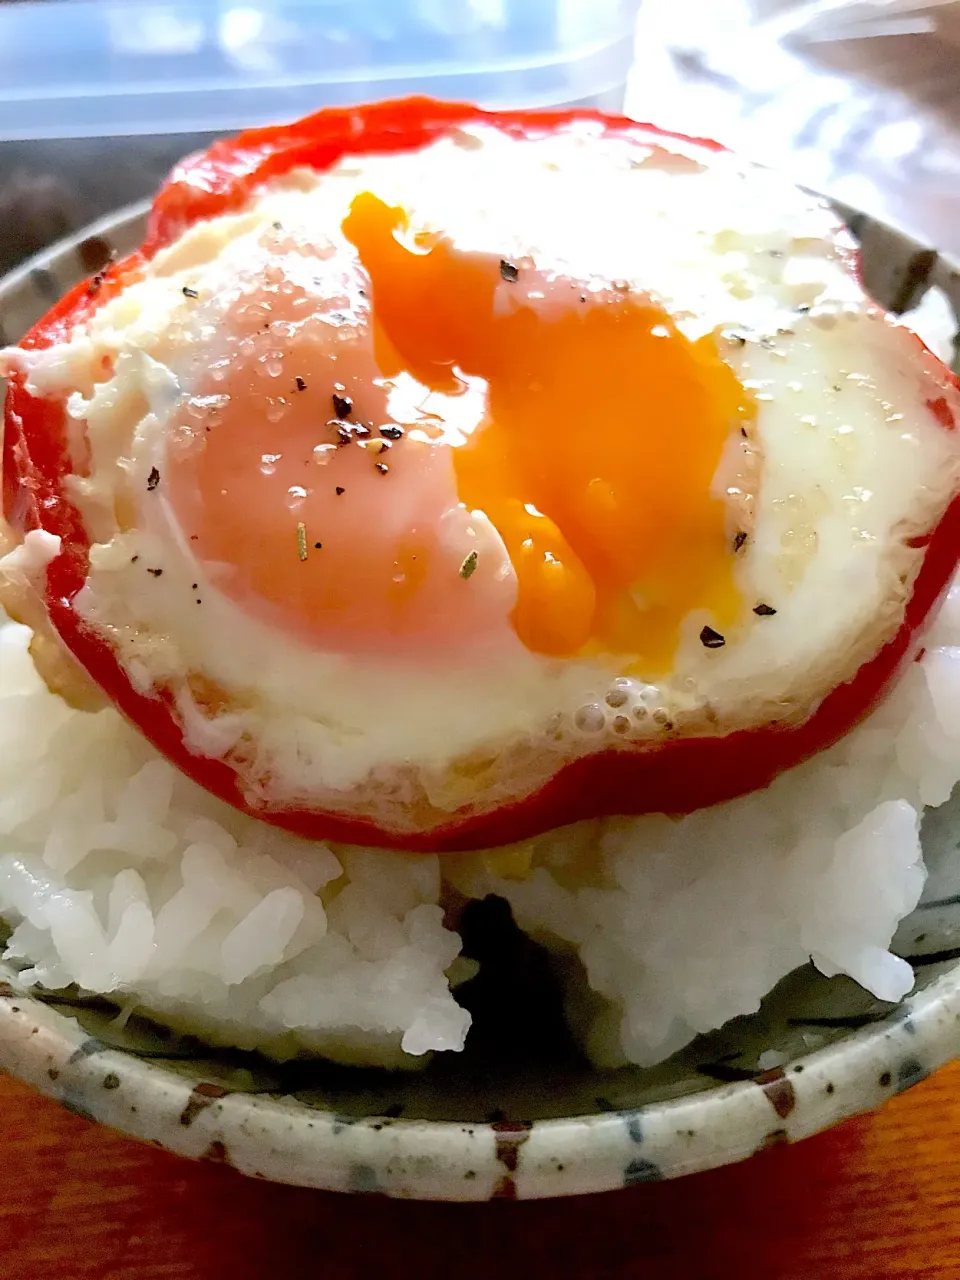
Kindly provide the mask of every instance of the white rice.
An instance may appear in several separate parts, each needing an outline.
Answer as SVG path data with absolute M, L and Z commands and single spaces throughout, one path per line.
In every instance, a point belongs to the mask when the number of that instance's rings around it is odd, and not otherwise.
M 524 881 L 505 879 L 475 867 L 457 883 L 472 894 L 498 893 L 509 901 L 521 928 L 547 941 L 562 940 L 579 953 L 591 987 L 608 1001 L 608 1012 L 584 1030 L 593 1059 L 611 1065 L 626 1061 L 651 1064 L 736 1015 L 754 1012 L 774 983 L 810 958 L 826 974 L 846 973 L 882 1000 L 897 1001 L 913 987 L 912 968 L 887 950 L 899 921 L 915 907 L 926 880 L 918 836 L 923 805 L 945 802 L 960 772 L 960 687 L 960 587 L 954 588 L 923 662 L 913 665 L 892 697 L 867 723 L 836 747 L 778 779 L 768 790 L 676 821 L 657 817 L 590 824 L 576 834 L 598 850 L 600 888 L 577 885 L 565 866 L 572 849 L 541 844 L 534 873 Z
M 960 777 L 960 586 L 956 584 L 927 641 L 927 651 L 873 717 L 836 747 L 779 779 L 769 790 L 683 818 L 609 819 L 550 833 L 516 850 L 441 858 L 306 843 L 239 814 L 206 794 L 159 757 L 114 711 L 72 711 L 39 679 L 28 652 L 30 631 L 14 623 L 0 624 L 0 914 L 14 926 L 7 951 L 28 984 L 112 994 L 125 1012 L 142 1007 L 215 1043 L 257 1047 L 282 1058 L 306 1049 L 345 1061 L 411 1066 L 434 1050 L 461 1050 L 471 1021 L 453 991 L 474 969 L 443 920 L 441 875 L 467 895 L 500 894 L 510 902 L 519 925 L 554 948 L 576 951 L 604 1012 L 576 1026 L 597 1061 L 652 1063 L 735 1015 L 751 1013 L 774 983 L 811 957 L 823 973 L 847 973 L 883 1000 L 899 1000 L 913 985 L 912 970 L 888 950 L 898 922 L 916 906 L 926 878 L 918 840 L 921 809 L 943 803 Z M 943 320 L 927 340 L 942 347 Z
M 56 989 L 73 982 L 88 991 L 118 994 L 221 1043 L 264 1047 L 282 1057 L 304 1047 L 342 1059 L 391 1063 L 406 1054 L 462 1047 L 469 1019 L 449 992 L 461 940 L 443 926 L 438 859 L 308 844 L 234 812 L 209 796 L 162 759 L 111 709 L 94 714 L 72 711 L 43 685 L 26 650 L 31 632 L 9 622 L 0 629 L 0 911 L 16 924 L 7 955 L 30 963 L 21 978 Z

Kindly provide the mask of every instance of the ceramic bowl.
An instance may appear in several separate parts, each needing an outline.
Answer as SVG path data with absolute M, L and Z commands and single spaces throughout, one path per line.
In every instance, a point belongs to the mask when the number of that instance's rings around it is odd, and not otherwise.
M 785 978 L 753 1017 L 738 1019 L 653 1069 L 598 1070 L 581 1059 L 557 1023 L 524 1028 L 521 1016 L 505 1034 L 472 1037 L 465 1054 L 439 1058 L 413 1076 L 306 1061 L 279 1066 L 254 1054 L 210 1049 L 135 1017 L 120 1030 L 110 1005 L 61 993 L 29 994 L 19 987 L 15 966 L 0 961 L 0 1066 L 80 1114 L 184 1156 L 225 1162 L 252 1176 L 321 1188 L 413 1198 L 468 1201 L 558 1196 L 613 1189 L 733 1163 L 775 1143 L 793 1142 L 870 1108 L 921 1080 L 960 1049 L 960 897 L 943 893 L 904 922 L 895 942 L 917 971 L 915 991 L 898 1006 L 882 1005 L 847 979 L 826 979 L 809 966 Z M 43 253 L 0 283 L 0 344 L 15 341 L 71 285 L 140 242 L 144 209 L 132 207 Z M 932 250 L 852 210 L 842 209 L 863 250 L 864 277 L 873 294 L 893 311 L 908 310 L 933 283 L 945 291 L 960 316 L 960 270 Z M 535 981 L 538 948 L 514 938 L 524 980 Z M 960 803 L 937 814 L 938 840 L 955 828 L 960 843 Z

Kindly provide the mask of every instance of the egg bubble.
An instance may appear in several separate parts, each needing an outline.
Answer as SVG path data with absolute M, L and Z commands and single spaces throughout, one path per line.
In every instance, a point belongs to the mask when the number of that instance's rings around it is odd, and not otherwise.
M 662 707 L 660 691 L 654 686 L 632 677 L 621 676 L 614 678 L 602 697 L 596 700 L 582 703 L 554 734 L 556 740 L 594 739 L 599 735 L 606 737 L 630 737 L 639 733 L 639 726 L 652 717 L 664 730 L 673 727 L 669 715 Z

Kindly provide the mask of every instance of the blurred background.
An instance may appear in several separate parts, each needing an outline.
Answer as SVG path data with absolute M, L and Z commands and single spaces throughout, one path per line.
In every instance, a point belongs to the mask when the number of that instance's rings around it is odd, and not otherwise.
M 150 193 L 177 158 L 222 132 L 297 117 L 319 107 L 420 91 L 499 107 L 590 103 L 694 134 L 707 134 L 790 172 L 797 180 L 893 222 L 921 239 L 960 255 L 960 0 L 615 0 L 203 0 L 165 4 L 140 0 L 0 0 L 0 273 L 49 242 L 103 214 Z

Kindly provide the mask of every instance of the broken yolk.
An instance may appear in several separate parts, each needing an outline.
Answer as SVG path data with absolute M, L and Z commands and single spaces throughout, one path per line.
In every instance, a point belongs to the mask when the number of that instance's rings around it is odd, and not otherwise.
M 571 655 L 596 650 L 633 654 L 636 666 L 651 672 L 670 668 L 682 620 L 692 609 L 707 611 L 722 626 L 738 615 L 727 504 L 712 490 L 726 443 L 754 409 L 737 377 L 720 358 L 711 337 L 690 341 L 659 304 L 622 286 L 591 286 L 455 247 L 444 235 L 409 236 L 405 212 L 362 192 L 342 225 L 371 281 L 376 361 L 388 379 L 406 372 L 432 391 L 455 393 L 465 377 L 482 378 L 487 385 L 485 420 L 453 451 L 459 498 L 471 510 L 483 511 L 502 537 L 518 577 L 518 597 L 512 621 L 523 644 L 542 654 Z
M 208 583 L 251 615 L 328 653 L 405 655 L 502 653 L 516 635 L 530 651 L 551 655 L 617 653 L 624 673 L 655 677 L 671 668 L 684 618 L 696 611 L 726 629 L 741 613 L 733 575 L 733 511 L 721 493 L 726 449 L 754 409 L 710 337 L 691 342 L 661 305 L 621 284 L 579 279 L 565 270 L 468 251 L 443 234 L 411 235 L 404 212 L 367 193 L 357 196 L 342 228 L 354 252 L 267 237 L 253 290 L 242 291 L 225 309 L 217 366 L 201 373 L 166 437 L 162 489 Z M 204 603 L 198 576 L 194 605 Z

